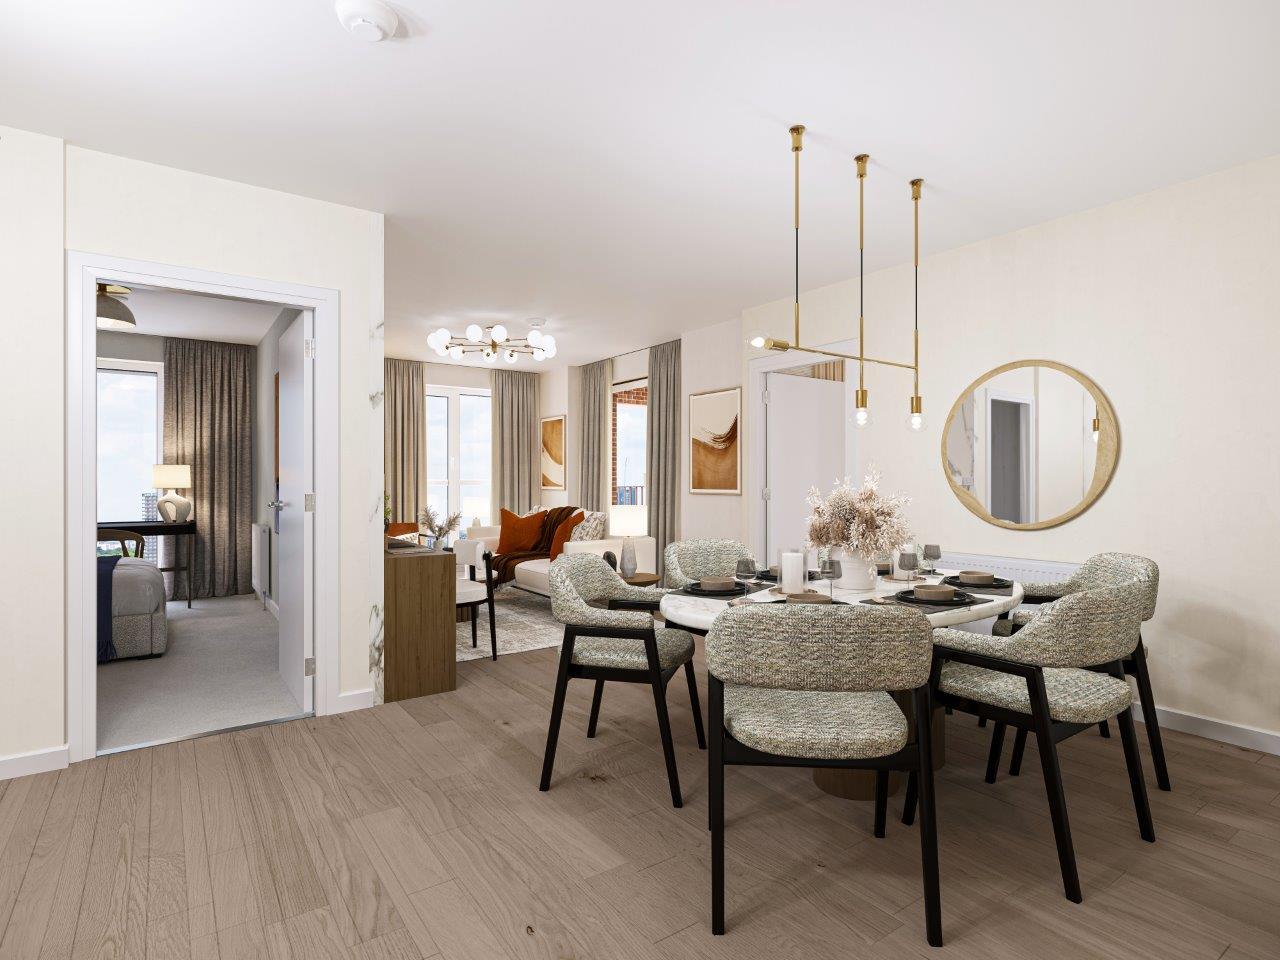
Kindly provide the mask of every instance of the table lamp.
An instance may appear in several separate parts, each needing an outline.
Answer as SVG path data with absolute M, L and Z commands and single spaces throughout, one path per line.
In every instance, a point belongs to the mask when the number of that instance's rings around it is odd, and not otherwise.
M 162 520 L 170 522 L 185 522 L 190 519 L 193 511 L 193 504 L 192 500 L 177 493 L 178 489 L 190 489 L 192 485 L 191 465 L 171 464 L 155 464 L 153 468 L 153 485 L 156 489 L 169 490 L 157 502 L 157 510 Z

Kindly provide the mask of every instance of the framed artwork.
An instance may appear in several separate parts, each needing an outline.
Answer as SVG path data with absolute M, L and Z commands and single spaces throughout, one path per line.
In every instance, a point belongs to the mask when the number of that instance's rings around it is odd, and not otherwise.
M 689 395 L 690 494 L 741 494 L 741 448 L 739 434 L 741 411 L 741 388 L 736 387 Z
M 565 490 L 566 473 L 565 462 L 565 415 L 541 419 L 541 489 L 546 490 Z

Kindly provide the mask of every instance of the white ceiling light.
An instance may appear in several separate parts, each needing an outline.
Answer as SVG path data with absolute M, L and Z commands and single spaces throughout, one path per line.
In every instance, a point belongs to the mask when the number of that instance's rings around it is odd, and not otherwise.
M 368 42 L 378 42 L 394 36 L 399 24 L 397 14 L 386 4 L 378 0 L 336 0 L 334 8 L 340 22 L 357 39 Z
M 426 340 L 427 346 L 441 356 L 447 355 L 455 360 L 462 359 L 465 354 L 480 353 L 485 362 L 494 363 L 499 357 L 510 365 L 516 363 L 519 355 L 529 355 L 539 362 L 556 357 L 557 347 L 554 336 L 543 332 L 541 328 L 545 321 L 539 318 L 529 320 L 530 331 L 526 337 L 513 337 L 504 324 L 498 322 L 485 329 L 474 323 L 468 325 L 463 336 L 454 336 L 447 328 L 441 327 L 428 334 Z

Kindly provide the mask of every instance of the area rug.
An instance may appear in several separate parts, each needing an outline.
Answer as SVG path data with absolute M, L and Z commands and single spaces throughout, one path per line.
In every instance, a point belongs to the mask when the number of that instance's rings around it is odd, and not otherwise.
M 550 599 L 505 585 L 495 593 L 495 618 L 498 654 L 501 655 L 558 646 L 563 638 L 563 626 L 552 616 Z M 458 623 L 456 631 L 457 661 L 466 661 L 490 656 L 489 626 L 487 608 L 482 606 L 476 610 L 478 618 L 477 629 L 478 645 L 474 649 L 471 645 L 471 622 Z

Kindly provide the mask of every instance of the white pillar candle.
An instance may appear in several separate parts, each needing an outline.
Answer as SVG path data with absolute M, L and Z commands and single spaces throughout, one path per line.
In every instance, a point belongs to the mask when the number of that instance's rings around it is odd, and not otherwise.
M 804 592 L 806 578 L 804 553 L 797 551 L 787 551 L 782 554 L 781 561 L 781 573 L 780 578 L 782 591 L 787 594 Z

